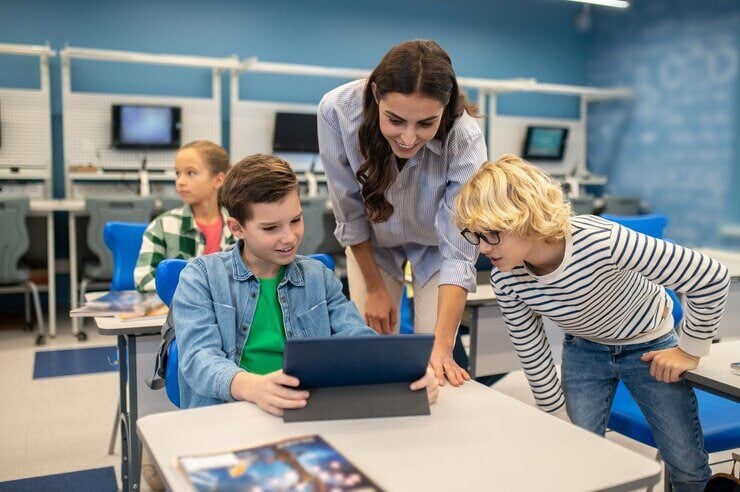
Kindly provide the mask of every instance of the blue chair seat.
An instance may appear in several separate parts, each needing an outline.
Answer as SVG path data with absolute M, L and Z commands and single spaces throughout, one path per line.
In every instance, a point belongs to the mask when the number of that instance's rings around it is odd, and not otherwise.
M 740 440 L 740 405 L 722 397 L 695 388 L 699 405 L 699 416 L 705 440 L 705 448 L 708 453 L 719 452 L 734 448 Z M 624 384 L 620 382 L 617 388 L 609 420 L 608 427 L 613 430 L 649 446 L 657 447 L 655 441 L 645 418 Z

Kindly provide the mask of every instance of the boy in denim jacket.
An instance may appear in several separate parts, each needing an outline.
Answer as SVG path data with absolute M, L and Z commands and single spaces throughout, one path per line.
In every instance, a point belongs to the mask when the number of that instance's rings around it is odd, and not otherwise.
M 309 392 L 295 389 L 300 381 L 281 371 L 285 339 L 294 337 L 373 336 L 376 332 L 365 325 L 354 305 L 343 295 L 340 281 L 320 261 L 296 255 L 304 230 L 296 176 L 287 162 L 277 157 L 258 154 L 243 159 L 229 170 L 221 191 L 221 203 L 229 212 L 228 225 L 238 243 L 232 250 L 199 257 L 191 261 L 181 274 L 173 305 L 179 353 L 181 407 L 186 408 L 238 400 L 251 401 L 270 414 L 281 416 L 284 409 L 300 408 L 306 405 Z M 437 399 L 438 382 L 429 368 L 424 377 L 411 384 L 411 390 L 426 389 L 431 403 Z

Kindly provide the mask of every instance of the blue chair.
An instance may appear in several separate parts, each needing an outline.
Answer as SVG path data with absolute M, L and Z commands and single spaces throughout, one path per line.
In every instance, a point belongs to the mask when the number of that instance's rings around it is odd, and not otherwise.
M 724 451 L 740 447 L 740 406 L 729 400 L 695 388 L 699 411 L 699 416 L 704 436 L 705 448 L 708 453 Z M 620 382 L 616 391 L 608 423 L 610 429 L 652 447 L 657 446 L 645 418 L 626 387 Z M 623 216 L 603 215 L 601 217 L 654 237 L 662 238 L 664 229 L 667 224 L 667 217 L 659 213 L 640 216 Z M 679 300 L 673 291 L 666 289 L 674 303 L 673 314 L 676 327 L 684 314 Z M 667 469 L 665 482 L 669 483 Z
M 158 295 L 165 304 L 170 306 L 183 268 L 187 265 L 187 261 L 180 259 L 165 259 L 158 264 L 155 274 L 155 282 Z M 173 335 L 168 347 L 165 368 L 165 390 L 169 400 L 176 406 L 180 408 L 180 398 L 178 376 L 178 369 L 179 355 L 175 336 Z M 309 256 L 324 264 L 328 268 L 334 271 L 335 265 L 334 258 L 327 254 L 315 254 Z
M 664 234 L 664 230 L 668 222 L 667 216 L 663 214 L 651 214 L 624 216 L 620 215 L 602 214 L 601 218 L 612 221 L 636 231 L 656 238 L 663 238 Z
M 144 233 L 148 225 L 147 223 L 114 222 L 107 222 L 103 230 L 103 237 L 105 244 L 111 252 L 113 260 L 113 272 L 110 290 L 132 290 L 136 288 L 133 275 L 141 246 Z
M 135 289 L 133 273 L 138 257 L 144 233 L 148 224 L 144 223 L 120 222 L 112 221 L 105 224 L 103 228 L 103 241 L 111 253 L 113 263 L 112 268 L 113 275 L 111 281 L 110 290 L 131 290 Z M 109 446 L 109 454 L 113 455 L 117 432 L 117 428 L 120 417 L 120 401 Z M 82 331 L 78 331 L 77 336 L 79 340 L 86 340 L 86 334 Z M 116 355 L 116 365 L 118 360 Z
M 157 293 L 162 301 L 167 305 L 171 307 L 174 295 L 182 269 L 187 265 L 187 260 L 179 259 L 164 259 L 157 266 L 155 274 L 155 282 Z M 180 408 L 180 399 L 178 378 L 177 374 L 179 357 L 176 340 L 172 333 L 167 352 L 166 364 L 164 364 L 165 370 L 165 390 L 169 400 L 176 406 Z M 170 316 L 168 316 L 168 323 L 173 323 Z

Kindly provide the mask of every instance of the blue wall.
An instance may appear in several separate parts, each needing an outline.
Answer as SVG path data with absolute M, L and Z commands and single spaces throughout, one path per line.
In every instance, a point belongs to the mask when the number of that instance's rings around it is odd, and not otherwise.
M 266 61 L 351 67 L 371 69 L 388 49 L 399 41 L 417 38 L 434 38 L 450 53 L 458 76 L 491 78 L 533 77 L 546 82 L 585 85 L 588 35 L 574 29 L 573 20 L 581 6 L 549 0 L 380 0 L 360 3 L 337 0 L 213 0 L 209 2 L 191 0 L 121 1 L 38 0 L 32 1 L 0 0 L 0 43 L 49 44 L 57 51 L 65 46 L 220 57 L 236 55 L 241 59 L 255 55 Z M 210 71 L 202 70 L 94 62 L 73 60 L 72 90 L 210 97 Z M 343 81 L 326 79 L 277 77 L 245 73 L 241 80 L 241 98 L 276 99 L 300 102 L 317 102 L 322 94 Z M 571 98 L 522 95 L 502 96 L 498 110 L 503 113 L 577 117 L 577 102 Z M 61 106 L 60 59 L 51 58 L 53 156 L 56 197 L 63 197 L 63 154 Z M 0 56 L 0 86 L 39 87 L 36 58 Z M 223 76 L 223 145 L 228 148 L 228 76 Z M 57 220 L 57 257 L 67 257 L 66 222 Z M 59 279 L 60 302 L 64 301 L 65 280 Z
M 364 68 L 373 68 L 388 48 L 399 41 L 421 37 L 434 38 L 451 54 L 456 71 L 461 76 L 494 78 L 533 77 L 549 82 L 584 85 L 586 78 L 586 36 L 572 27 L 578 5 L 542 0 L 463 0 L 453 3 L 441 0 L 376 1 L 362 4 L 337 0 L 300 1 L 218 0 L 206 3 L 190 0 L 99 2 L 37 0 L 32 2 L 1 2 L 0 7 L 0 42 L 34 44 L 50 43 L 55 50 L 66 46 L 210 56 L 255 56 L 270 61 Z M 204 96 L 210 95 L 210 76 L 207 70 L 200 70 L 80 61 L 73 61 L 73 90 L 110 92 Z M 242 98 L 283 99 L 300 102 L 317 101 L 321 94 L 343 81 L 324 79 L 294 79 L 254 74 L 241 77 Z M 575 101 L 565 98 L 516 96 L 502 97 L 500 112 L 574 117 L 578 113 Z M 60 77 L 59 57 L 51 59 L 55 195 L 63 195 Z M 18 57 L 0 57 L 0 86 L 38 86 L 35 61 Z M 225 104 L 223 135 L 228 138 L 228 117 Z M 228 79 L 224 76 L 223 94 L 226 104 Z
M 420 37 L 434 38 L 450 52 L 458 75 L 483 78 L 534 77 L 545 82 L 607 86 L 619 84 L 635 85 L 637 96 L 633 102 L 602 104 L 593 110 L 588 164 L 596 171 L 610 175 L 613 193 L 637 194 L 647 199 L 654 209 L 671 215 L 670 235 L 688 244 L 720 243 L 718 229 L 723 222 L 740 222 L 740 197 L 732 191 L 740 185 L 738 126 L 740 110 L 738 59 L 740 2 L 736 0 L 635 0 L 627 11 L 593 7 L 594 26 L 588 34 L 574 28 L 574 19 L 582 7 L 572 2 L 546 0 L 420 0 L 364 2 L 282 0 L 216 0 L 207 3 L 191 0 L 96 2 L 39 0 L 0 2 L 0 42 L 38 44 L 49 42 L 54 49 L 70 46 L 212 56 L 259 56 L 261 60 L 365 68 L 372 68 L 387 49 L 399 41 Z M 73 90 L 204 96 L 210 95 L 210 74 L 201 70 L 75 61 L 73 73 Z M 241 79 L 242 97 L 315 102 L 322 93 L 341 81 L 246 74 Z M 511 95 L 499 98 L 500 113 L 574 117 L 578 113 L 575 99 L 552 96 Z M 59 58 L 51 60 L 55 195 L 62 196 L 63 182 L 60 80 Z M 0 56 L 0 86 L 38 86 L 35 60 Z M 228 139 L 228 113 L 224 110 L 223 136 Z M 226 104 L 228 79 L 223 77 L 223 97 Z
M 591 116 L 589 131 L 589 165 L 595 171 L 609 175 L 611 191 L 618 194 L 631 194 L 646 198 L 654 211 L 666 213 L 670 219 L 667 235 L 686 245 L 740 246 L 740 242 L 721 236 L 720 229 L 723 225 L 740 222 L 740 97 L 738 67 L 740 60 L 740 3 L 735 0 L 635 0 L 631 8 L 618 15 L 597 15 L 589 54 L 588 83 L 596 85 L 628 85 L 635 89 L 636 96 L 630 104 L 606 104 L 594 107 Z

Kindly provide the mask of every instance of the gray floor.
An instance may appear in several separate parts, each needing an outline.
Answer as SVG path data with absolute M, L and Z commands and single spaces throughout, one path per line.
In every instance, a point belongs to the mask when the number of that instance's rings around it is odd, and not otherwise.
M 120 483 L 120 437 L 117 441 L 114 455 L 107 455 L 108 445 L 118 401 L 118 375 L 114 372 L 33 380 L 34 353 L 38 350 L 53 350 L 115 345 L 115 340 L 101 336 L 88 326 L 88 340 L 82 343 L 72 336 L 69 319 L 61 311 L 58 316 L 59 324 L 57 338 L 47 337 L 47 344 L 40 347 L 34 345 L 35 335 L 21 330 L 21 318 L 3 316 L 0 320 L 0 419 L 0 434 L 3 444 L 0 448 L 0 481 L 12 480 L 82 470 L 113 466 Z M 149 490 L 144 483 L 141 490 Z
M 19 479 L 102 467 L 113 466 L 120 481 L 120 440 L 117 441 L 115 455 L 106 454 L 118 398 L 118 382 L 116 373 L 108 373 L 33 380 L 33 363 L 36 350 L 64 349 L 114 345 L 114 340 L 99 335 L 87 325 L 88 341 L 82 343 L 72 336 L 69 319 L 60 311 L 57 338 L 48 339 L 47 345 L 39 348 L 34 345 L 35 335 L 21 331 L 21 318 L 4 316 L 0 320 L 0 428 L 3 444 L 0 448 L 0 481 Z M 521 372 L 514 372 L 497 382 L 493 388 L 525 402 L 534 404 L 526 380 Z M 655 457 L 655 450 L 614 433 L 610 433 L 606 437 L 650 458 Z M 712 461 L 726 459 L 730 453 L 718 453 L 710 457 Z M 729 463 L 713 467 L 714 471 L 730 472 Z M 143 481 L 141 490 L 150 490 Z

